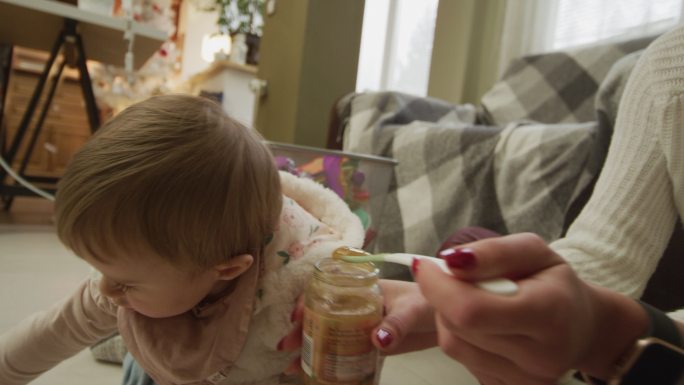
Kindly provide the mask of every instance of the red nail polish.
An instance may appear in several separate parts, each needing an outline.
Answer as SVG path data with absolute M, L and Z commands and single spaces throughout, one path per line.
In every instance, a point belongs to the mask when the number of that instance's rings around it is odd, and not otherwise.
M 284 339 L 282 339 L 278 342 L 277 347 L 276 351 L 277 350 L 278 351 L 282 351 L 283 346 L 284 342 Z
M 466 270 L 475 267 L 476 263 L 475 255 L 472 249 L 468 248 L 460 248 L 458 249 L 446 249 L 440 252 L 439 256 L 445 260 L 447 264 L 450 268 Z
M 376 337 L 378 341 L 382 347 L 386 347 L 390 345 L 393 341 L 393 337 L 391 333 L 387 330 L 382 328 L 378 329 L 376 333 Z
M 420 261 L 419 258 L 413 258 L 412 264 L 411 266 L 412 274 L 415 276 L 417 273 Z

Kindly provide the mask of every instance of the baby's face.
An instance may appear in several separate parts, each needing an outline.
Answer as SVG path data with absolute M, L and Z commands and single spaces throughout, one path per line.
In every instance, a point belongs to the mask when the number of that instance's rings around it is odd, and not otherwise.
M 131 309 L 139 313 L 152 318 L 160 318 L 171 317 L 185 312 L 191 309 L 210 293 L 220 289 L 227 281 L 220 281 L 216 272 L 212 269 L 197 273 L 182 270 L 169 262 L 155 255 L 137 255 L 133 256 L 122 253 L 106 256 L 107 262 L 100 261 L 91 256 L 80 253 L 82 258 L 103 274 L 99 287 L 101 292 L 112 299 L 117 305 Z

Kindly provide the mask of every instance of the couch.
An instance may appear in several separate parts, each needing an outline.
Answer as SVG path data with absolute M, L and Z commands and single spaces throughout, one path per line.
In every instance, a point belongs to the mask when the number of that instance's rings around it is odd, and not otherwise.
M 631 40 L 518 58 L 511 63 L 500 80 L 482 97 L 480 105 L 455 105 L 439 99 L 389 92 L 354 93 L 341 98 L 333 108 L 328 145 L 348 151 L 395 158 L 399 163 L 394 170 L 389 191 L 382 212 L 371 213 L 381 224 L 374 246 L 375 251 L 435 254 L 444 240 L 457 230 L 467 226 L 482 226 L 502 234 L 531 231 L 550 241 L 561 237 L 587 200 L 604 161 L 623 88 L 634 64 L 643 50 L 655 37 Z M 674 274 L 683 245 L 681 225 L 678 225 L 666 254 L 646 290 L 644 299 L 665 311 L 684 304 L 684 285 Z M 386 275 L 395 278 L 409 278 L 404 268 L 386 271 Z

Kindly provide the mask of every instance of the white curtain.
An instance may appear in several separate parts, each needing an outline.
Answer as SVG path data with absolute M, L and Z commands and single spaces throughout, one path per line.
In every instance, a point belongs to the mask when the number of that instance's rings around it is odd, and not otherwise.
M 504 27 L 500 65 L 500 71 L 503 71 L 511 59 L 526 54 L 538 53 L 614 40 L 619 40 L 661 33 L 677 24 L 681 19 L 684 0 L 508 0 Z
M 357 91 L 394 90 L 422 96 L 426 96 L 427 90 L 438 0 L 366 0 L 357 78 Z

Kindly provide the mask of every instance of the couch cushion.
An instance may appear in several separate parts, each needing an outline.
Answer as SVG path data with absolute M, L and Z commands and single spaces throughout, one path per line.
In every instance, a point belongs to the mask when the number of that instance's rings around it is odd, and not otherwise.
M 481 101 L 483 112 L 480 119 L 485 123 L 502 126 L 514 121 L 529 120 L 545 123 L 578 123 L 596 120 L 594 105 L 595 96 L 599 86 L 615 62 L 627 54 L 645 48 L 655 37 L 647 37 L 623 42 L 592 46 L 571 50 L 526 56 L 513 60 L 500 81 L 493 86 L 483 97 Z
M 601 84 L 597 92 L 595 103 L 599 121 L 607 127 L 611 132 L 616 120 L 620 100 L 630 75 L 639 58 L 644 51 L 643 49 L 631 53 L 618 60 L 612 67 Z
M 503 127 L 478 125 L 469 120 L 468 106 L 449 106 L 444 103 L 399 93 L 383 92 L 357 94 L 352 98 L 345 150 L 394 158 L 400 163 L 393 170 L 389 191 L 379 215 L 382 225 L 378 232 L 374 251 L 405 252 L 433 255 L 447 236 L 462 227 L 477 225 L 502 233 L 533 231 L 550 241 L 559 237 L 563 229 L 565 215 L 572 202 L 597 175 L 605 148 L 598 139 L 598 122 L 563 124 L 513 124 Z

